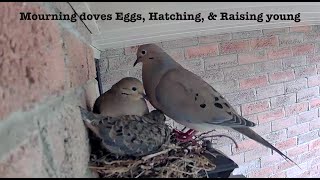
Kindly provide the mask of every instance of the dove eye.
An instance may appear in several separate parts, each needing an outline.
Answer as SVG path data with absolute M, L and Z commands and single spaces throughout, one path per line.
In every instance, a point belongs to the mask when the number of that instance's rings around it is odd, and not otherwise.
M 145 55 L 146 53 L 145 49 L 144 51 L 143 49 L 141 52 L 142 55 Z
M 138 89 L 136 87 L 132 87 L 132 90 L 135 91 Z

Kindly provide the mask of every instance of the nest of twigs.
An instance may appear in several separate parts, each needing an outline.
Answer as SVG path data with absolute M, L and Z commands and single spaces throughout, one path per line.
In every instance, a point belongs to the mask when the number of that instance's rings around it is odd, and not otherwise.
M 209 177 L 207 172 L 213 171 L 216 167 L 212 159 L 216 155 L 207 150 L 208 143 L 204 143 L 205 136 L 203 134 L 195 138 L 197 143 L 178 143 L 172 135 L 172 137 L 169 144 L 166 144 L 161 147 L 158 152 L 140 158 L 125 156 L 121 157 L 113 154 L 103 149 L 98 141 L 91 138 L 91 148 L 90 169 L 96 172 L 100 178 L 141 178 L 145 177 L 162 178 L 202 178 Z

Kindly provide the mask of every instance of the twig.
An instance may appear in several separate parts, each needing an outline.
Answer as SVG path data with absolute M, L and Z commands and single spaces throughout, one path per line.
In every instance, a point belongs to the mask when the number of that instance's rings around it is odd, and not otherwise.
M 174 149 L 177 149 L 177 147 L 172 147 L 170 148 L 165 150 L 152 154 L 146 156 L 141 159 L 144 161 L 145 161 L 154 157 L 158 156 L 162 154 L 164 154 Z
M 135 178 L 139 178 L 145 171 L 144 169 L 142 172 L 138 174 Z

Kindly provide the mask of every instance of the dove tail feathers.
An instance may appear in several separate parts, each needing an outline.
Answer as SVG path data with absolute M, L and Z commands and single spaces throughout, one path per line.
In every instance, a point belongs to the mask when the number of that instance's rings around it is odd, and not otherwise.
M 249 128 L 232 128 L 235 130 L 243 134 L 251 139 L 256 141 L 265 146 L 275 151 L 279 154 L 286 160 L 288 161 L 288 160 L 297 166 L 301 169 L 301 167 L 287 156 L 284 154 L 279 150 L 263 138 L 251 129 Z

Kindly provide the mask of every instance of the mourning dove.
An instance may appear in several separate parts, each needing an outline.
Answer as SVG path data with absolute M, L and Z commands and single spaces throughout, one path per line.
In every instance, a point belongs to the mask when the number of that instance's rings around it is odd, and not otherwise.
M 144 98 L 144 90 L 143 85 L 141 81 L 135 78 L 131 77 L 127 77 L 122 79 L 116 83 L 106 92 L 97 98 L 94 104 L 93 112 L 97 114 L 101 114 L 105 116 L 116 117 L 126 115 L 135 115 L 142 116 L 148 113 L 149 111 L 148 107 Z
M 142 62 L 142 78 L 147 98 L 153 106 L 175 121 L 191 129 L 186 134 L 190 139 L 196 131 L 208 131 L 219 128 L 230 128 L 239 132 L 260 143 L 265 146 L 270 148 L 278 153 L 286 159 L 294 163 L 292 160 L 272 145 L 248 127 L 254 127 L 256 124 L 242 117 L 235 111 L 227 100 L 218 92 L 201 78 L 188 70 L 184 68 L 158 46 L 154 44 L 147 44 L 139 47 L 137 51 L 137 59 L 134 63 L 133 67 L 138 63 Z
M 165 116 L 159 110 L 154 110 L 148 114 L 144 116 L 130 115 L 126 115 L 118 117 L 109 117 L 98 114 L 95 114 L 84 109 L 80 107 L 81 114 L 86 126 L 99 138 L 102 140 L 102 145 L 108 150 L 112 153 L 119 155 L 128 155 L 137 157 L 150 154 L 158 150 L 161 146 L 169 141 L 171 131 L 169 127 L 165 123 Z

